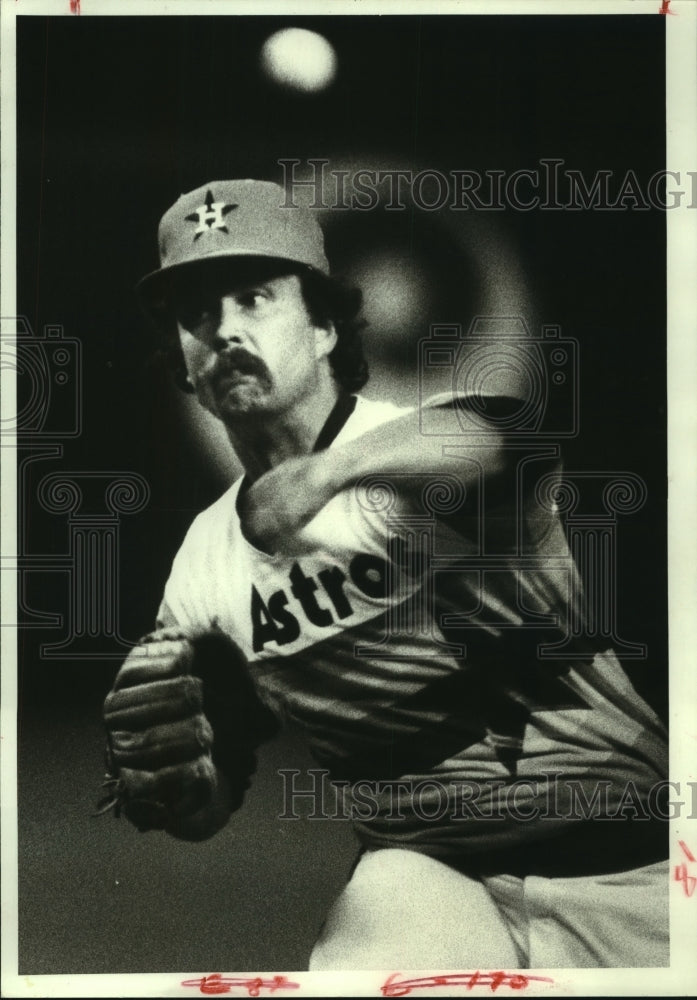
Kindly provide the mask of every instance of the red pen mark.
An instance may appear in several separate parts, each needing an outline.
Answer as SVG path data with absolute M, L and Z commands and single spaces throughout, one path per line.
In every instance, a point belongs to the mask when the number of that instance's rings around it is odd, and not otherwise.
M 697 877 L 689 874 L 687 864 L 683 862 L 675 866 L 674 877 L 675 881 L 681 882 L 686 896 L 691 897 L 694 893 L 697 882 Z M 689 862 L 695 862 L 695 858 L 690 850 L 687 846 L 681 839 L 678 843 Z
M 659 10 L 659 14 L 666 15 L 672 15 L 675 13 L 669 10 L 671 0 L 662 0 L 661 6 Z
M 680 840 L 678 842 L 683 852 L 689 861 L 695 862 L 695 858 L 687 846 L 684 841 Z
M 469 990 L 478 987 L 488 987 L 493 993 L 502 986 L 514 990 L 524 990 L 532 981 L 553 983 L 553 979 L 548 977 L 527 975 L 502 971 L 486 972 L 475 971 L 446 975 L 434 975 L 423 978 L 407 980 L 399 980 L 400 972 L 390 975 L 381 988 L 382 995 L 388 997 L 399 997 L 408 995 L 415 989 L 445 986 L 460 986 Z
M 182 981 L 180 986 L 198 988 L 202 994 L 210 995 L 231 993 L 235 989 L 244 990 L 249 997 L 259 997 L 265 989 L 272 993 L 280 989 L 299 989 L 301 984 L 288 980 L 285 976 L 275 975 L 270 979 L 263 979 L 259 977 L 234 977 L 226 976 L 216 973 L 196 979 Z

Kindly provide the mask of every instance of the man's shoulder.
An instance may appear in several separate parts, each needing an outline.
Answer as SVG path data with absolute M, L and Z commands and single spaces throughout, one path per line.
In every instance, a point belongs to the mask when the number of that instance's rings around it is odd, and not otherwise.
M 373 400 L 357 394 L 355 408 L 337 436 L 333 443 L 338 444 L 345 443 L 366 433 L 377 426 L 404 415 L 411 411 L 413 407 L 401 406 L 388 400 Z
M 226 525 L 232 525 L 239 522 L 236 503 L 238 494 L 244 478 L 240 476 L 218 499 L 197 514 L 189 528 L 185 540 L 189 542 L 193 540 L 200 541 L 203 536 L 209 537 L 210 529 L 215 526 L 219 529 Z

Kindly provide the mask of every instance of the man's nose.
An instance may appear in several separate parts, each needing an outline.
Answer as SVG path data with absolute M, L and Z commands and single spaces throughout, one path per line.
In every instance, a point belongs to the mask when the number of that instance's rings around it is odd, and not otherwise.
M 247 335 L 244 322 L 243 311 L 233 296 L 225 295 L 220 298 L 219 316 L 217 328 L 215 334 L 215 348 L 223 349 L 230 344 L 242 344 L 246 339 Z

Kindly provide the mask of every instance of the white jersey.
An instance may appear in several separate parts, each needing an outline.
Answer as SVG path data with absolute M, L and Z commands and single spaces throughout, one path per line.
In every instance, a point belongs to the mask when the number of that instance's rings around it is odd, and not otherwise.
M 217 624 L 242 647 L 261 698 L 286 722 L 304 735 L 315 758 L 339 780 L 370 782 L 374 811 L 357 812 L 357 835 L 368 846 L 404 846 L 458 864 L 494 867 L 523 844 L 544 844 L 578 826 L 584 836 L 608 840 L 608 819 L 631 799 L 642 809 L 665 774 L 665 735 L 657 717 L 638 696 L 611 650 L 576 647 L 574 656 L 540 656 L 540 643 L 569 651 L 564 641 L 579 586 L 559 518 L 526 500 L 523 520 L 503 503 L 493 517 L 496 556 L 482 557 L 483 544 L 474 520 L 458 523 L 451 496 L 451 515 L 418 517 L 395 526 L 377 488 L 347 489 L 336 496 L 293 539 L 290 553 L 267 554 L 254 547 L 243 535 L 237 510 L 241 479 L 194 521 L 174 561 L 158 619 L 197 632 Z M 361 397 L 331 446 L 347 441 L 406 411 Z M 571 823 L 591 803 L 601 811 L 601 820 Z M 513 524 L 523 525 L 514 544 L 504 541 Z M 414 808 L 413 788 L 420 783 L 418 809 Z M 442 786 L 447 787 L 447 809 L 442 810 Z M 516 816 L 509 810 L 513 789 Z

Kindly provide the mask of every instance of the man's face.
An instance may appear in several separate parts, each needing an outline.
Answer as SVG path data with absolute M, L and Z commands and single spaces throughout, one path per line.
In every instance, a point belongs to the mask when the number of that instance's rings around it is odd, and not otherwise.
M 260 269 L 261 280 L 253 280 L 248 274 L 231 277 L 213 271 L 178 296 L 176 311 L 185 363 L 199 400 L 205 408 L 227 423 L 248 415 L 281 414 L 292 409 L 293 405 L 317 390 L 320 378 L 327 378 L 328 367 L 323 361 L 333 348 L 337 337 L 332 330 L 313 325 L 304 300 L 297 274 L 269 274 Z

